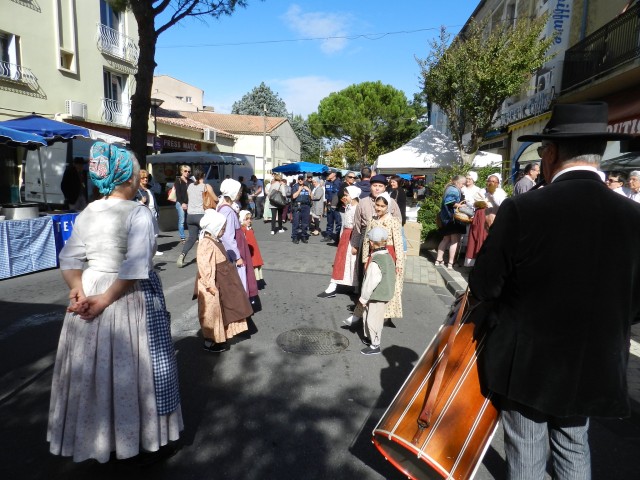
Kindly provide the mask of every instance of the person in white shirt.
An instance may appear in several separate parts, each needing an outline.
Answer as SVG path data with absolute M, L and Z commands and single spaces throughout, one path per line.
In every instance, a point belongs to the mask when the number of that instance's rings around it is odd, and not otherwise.
M 465 179 L 466 183 L 462 188 L 462 193 L 464 197 L 464 201 L 468 206 L 473 208 L 476 194 L 481 192 L 481 188 L 474 183 L 478 181 L 478 174 L 474 171 L 469 171 L 466 175 Z
M 629 186 L 625 193 L 627 197 L 636 202 L 640 203 L 640 171 L 636 170 L 631 172 L 629 176 Z
M 625 188 L 624 186 L 625 182 L 625 178 L 623 172 L 613 171 L 608 174 L 608 177 L 606 181 L 608 188 L 619 194 L 626 196 Z

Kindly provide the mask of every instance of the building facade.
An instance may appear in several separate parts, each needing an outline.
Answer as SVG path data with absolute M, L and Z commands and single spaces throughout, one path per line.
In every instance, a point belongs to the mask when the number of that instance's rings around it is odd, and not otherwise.
M 526 81 L 520 94 L 506 99 L 497 115 L 493 131 L 489 132 L 480 148 L 503 155 L 505 173 L 511 171 L 513 162 L 521 159 L 525 162 L 539 159 L 534 151 L 538 144 L 522 145 L 516 137 L 541 131 L 549 118 L 552 105 L 556 102 L 571 102 L 601 100 L 608 102 L 610 109 L 609 123 L 611 131 L 624 131 L 635 134 L 640 132 L 640 103 L 637 87 L 640 82 L 640 51 L 637 46 L 640 35 L 640 5 L 638 1 L 620 0 L 482 0 L 470 17 L 480 22 L 487 19 L 489 28 L 502 22 L 512 22 L 521 17 L 536 18 L 548 13 L 549 17 L 543 36 L 555 38 L 549 52 L 555 56 Z

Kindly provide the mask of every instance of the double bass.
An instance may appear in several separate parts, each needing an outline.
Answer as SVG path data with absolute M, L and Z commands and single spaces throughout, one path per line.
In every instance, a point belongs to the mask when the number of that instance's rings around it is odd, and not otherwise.
M 411 479 L 426 480 L 445 478 L 461 480 L 473 478 L 498 426 L 499 413 L 492 400 L 491 394 L 481 392 L 477 359 L 484 346 L 487 333 L 484 318 L 485 304 L 472 308 L 469 303 L 469 290 L 457 299 L 445 321 L 423 354 L 373 431 L 373 444 L 394 466 Z

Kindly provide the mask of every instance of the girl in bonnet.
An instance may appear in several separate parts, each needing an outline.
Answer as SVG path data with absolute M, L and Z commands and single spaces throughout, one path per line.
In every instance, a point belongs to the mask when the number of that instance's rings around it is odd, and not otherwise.
M 204 339 L 203 348 L 209 352 L 220 353 L 230 349 L 227 340 L 239 334 L 248 330 L 247 318 L 252 314 L 253 310 L 244 291 L 236 266 L 229 262 L 225 249 L 220 241 L 225 232 L 227 220 L 225 216 L 209 208 L 205 213 L 200 222 L 201 231 L 197 251 L 197 262 L 198 270 L 194 295 L 198 301 L 198 315 Z
M 262 267 L 264 263 L 252 225 L 252 215 L 250 211 L 246 210 L 242 210 L 239 214 L 239 219 L 243 233 L 244 233 L 248 247 L 250 252 L 256 280 L 259 288 L 264 288 L 264 282 L 262 272 Z

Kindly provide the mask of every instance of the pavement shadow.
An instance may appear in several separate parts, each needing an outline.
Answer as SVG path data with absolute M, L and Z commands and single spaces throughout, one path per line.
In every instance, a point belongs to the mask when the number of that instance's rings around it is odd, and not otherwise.
M 380 371 L 380 381 L 382 390 L 375 404 L 352 444 L 350 450 L 354 455 L 371 468 L 387 479 L 399 479 L 407 477 L 396 469 L 380 454 L 372 443 L 372 433 L 378 422 L 410 373 L 419 357 L 414 350 L 394 345 L 381 350 L 389 365 Z

